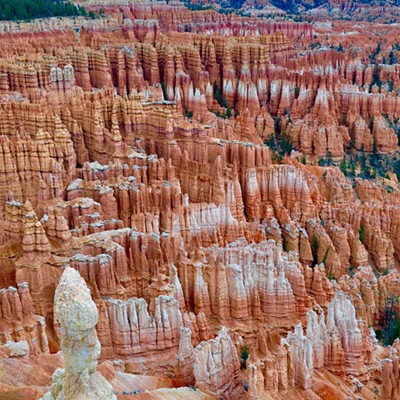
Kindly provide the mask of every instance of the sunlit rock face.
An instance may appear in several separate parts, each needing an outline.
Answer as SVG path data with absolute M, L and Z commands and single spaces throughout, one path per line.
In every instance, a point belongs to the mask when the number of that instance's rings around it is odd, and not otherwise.
M 44 400 L 61 399 L 83 399 L 116 400 L 116 396 L 113 394 L 111 385 L 96 371 L 97 361 L 100 355 L 100 345 L 95 328 L 98 321 L 98 310 L 91 297 L 85 282 L 80 276 L 78 272 L 71 268 L 67 268 L 62 275 L 55 294 L 55 314 L 60 325 L 61 345 L 62 354 L 65 361 L 65 369 L 57 369 L 52 377 L 52 385 L 49 392 L 43 398 Z
M 91 399 L 134 398 L 159 399 L 330 399 L 395 400 L 399 397 L 398 342 L 383 348 L 378 331 L 387 332 L 388 315 L 399 313 L 400 202 L 397 172 L 400 109 L 398 25 L 331 19 L 343 8 L 350 18 L 364 20 L 365 8 L 356 2 L 333 2 L 306 12 L 311 23 L 288 21 L 283 11 L 261 1 L 245 1 L 242 11 L 251 15 L 225 14 L 209 9 L 194 12 L 178 2 L 130 2 L 123 0 L 81 0 L 87 11 L 101 14 L 101 18 L 55 18 L 22 22 L 0 21 L 0 372 L 0 398 Z M 384 22 L 391 4 L 371 8 L 371 17 Z M 257 18 L 258 13 L 276 18 Z M 14 371 L 22 369 L 17 381 Z

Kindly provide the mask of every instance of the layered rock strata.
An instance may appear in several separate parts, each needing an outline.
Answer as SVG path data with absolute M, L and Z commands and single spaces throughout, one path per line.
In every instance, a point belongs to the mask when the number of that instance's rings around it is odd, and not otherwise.
M 87 1 L 81 3 L 104 16 L 88 21 L 64 19 L 0 24 L 0 343 L 4 372 L 24 363 L 43 372 L 37 376 L 25 371 L 17 384 L 9 372 L 0 377 L 0 392 L 39 399 L 55 367 L 62 367 L 60 349 L 64 352 L 65 370 L 56 372 L 48 396 L 92 396 L 89 391 L 104 388 L 107 398 L 112 398 L 111 389 L 96 371 L 97 360 L 108 360 L 100 369 L 118 396 L 254 398 L 396 398 L 398 390 L 397 344 L 384 349 L 367 327 L 382 328 L 390 305 L 399 314 L 398 303 L 388 303 L 399 295 L 400 219 L 399 185 L 393 172 L 379 178 L 379 169 L 396 165 L 398 121 L 400 113 L 396 34 L 399 27 L 362 24 L 355 30 L 345 21 L 316 25 L 219 14 L 212 10 L 193 12 L 178 2 Z M 82 301 L 69 306 L 67 297 Z M 123 395 L 141 389 L 149 393 Z

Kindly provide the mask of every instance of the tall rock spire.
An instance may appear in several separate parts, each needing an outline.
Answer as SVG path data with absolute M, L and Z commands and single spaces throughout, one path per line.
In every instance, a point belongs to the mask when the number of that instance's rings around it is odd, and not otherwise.
M 61 348 L 65 362 L 65 369 L 57 369 L 53 375 L 50 391 L 44 396 L 42 400 L 116 400 L 116 396 L 113 394 L 111 386 L 100 373 L 96 372 L 97 362 L 101 348 L 95 328 L 98 321 L 98 310 L 91 297 L 88 287 L 77 271 L 69 267 L 64 272 L 55 293 L 55 313 L 60 324 L 61 342 Z

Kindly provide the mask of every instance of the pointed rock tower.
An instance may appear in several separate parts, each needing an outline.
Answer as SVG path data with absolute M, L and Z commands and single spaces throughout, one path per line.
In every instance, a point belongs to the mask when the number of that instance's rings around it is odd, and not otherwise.
M 98 321 L 98 310 L 91 297 L 90 292 L 85 282 L 78 272 L 69 266 L 64 272 L 55 293 L 55 313 L 60 324 L 61 342 L 61 348 L 65 361 L 65 369 L 57 369 L 52 376 L 52 385 L 49 391 L 41 400 L 116 400 L 116 396 L 113 394 L 111 386 L 100 373 L 96 372 L 97 362 L 101 348 L 95 327 Z

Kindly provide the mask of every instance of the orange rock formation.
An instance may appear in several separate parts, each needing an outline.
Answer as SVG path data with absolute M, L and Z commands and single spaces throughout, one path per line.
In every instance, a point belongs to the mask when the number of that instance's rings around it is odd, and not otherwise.
M 397 161 L 400 108 L 398 65 L 382 62 L 391 52 L 387 46 L 375 55 L 373 44 L 361 42 L 366 30 L 377 43 L 387 28 L 367 25 L 352 35 L 360 49 L 351 47 L 345 34 L 339 50 L 339 32 L 351 29 L 345 22 L 335 22 L 327 34 L 326 26 L 219 14 L 212 10 L 192 12 L 179 2 L 82 1 L 89 11 L 103 10 L 105 15 L 92 21 L 63 19 L 0 24 L 0 343 L 0 393 L 37 399 L 45 394 L 55 368 L 62 367 L 60 327 L 55 317 L 54 295 L 63 271 L 70 266 L 84 278 L 98 311 L 97 335 L 101 346 L 100 371 L 120 398 L 251 399 L 396 399 L 399 395 L 398 342 L 383 348 L 372 330 L 384 327 L 389 299 L 399 295 L 400 227 L 399 187 L 394 172 L 382 177 L 366 176 L 367 158 Z M 16 383 L 10 371 L 25 362 L 29 366 Z M 133 390 L 150 390 L 144 395 Z

